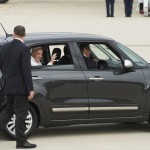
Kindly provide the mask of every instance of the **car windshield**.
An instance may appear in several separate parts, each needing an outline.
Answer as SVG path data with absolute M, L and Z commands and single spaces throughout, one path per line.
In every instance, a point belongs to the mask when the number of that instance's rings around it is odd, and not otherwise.
M 136 65 L 140 67 L 144 67 L 147 66 L 147 62 L 142 58 L 135 53 L 131 50 L 125 46 L 117 42 L 116 43 L 117 45 L 120 49 L 121 50 L 135 63 L 136 63 Z
M 120 60 L 113 52 L 108 46 L 102 43 L 98 43 L 100 44 L 91 44 L 89 45 L 91 50 L 95 55 L 96 57 L 97 55 L 98 59 L 108 60 L 113 61 L 119 61 Z

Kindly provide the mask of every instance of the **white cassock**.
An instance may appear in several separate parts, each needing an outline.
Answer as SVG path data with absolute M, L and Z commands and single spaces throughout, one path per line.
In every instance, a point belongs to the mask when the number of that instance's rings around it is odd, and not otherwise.
M 41 62 L 36 62 L 34 58 L 31 56 L 31 66 L 37 66 L 42 65 Z
M 39 66 L 43 64 L 40 62 L 36 62 L 34 58 L 31 56 L 31 66 Z M 53 65 L 50 61 L 47 65 Z

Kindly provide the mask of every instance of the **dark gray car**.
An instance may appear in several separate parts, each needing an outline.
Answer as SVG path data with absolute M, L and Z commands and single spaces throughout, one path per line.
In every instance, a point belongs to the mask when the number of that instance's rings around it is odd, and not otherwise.
M 35 34 L 28 34 L 25 43 L 30 47 L 31 51 L 35 47 L 43 47 L 43 57 L 41 61 L 42 65 L 36 66 L 32 66 L 32 75 L 34 86 L 35 94 L 34 98 L 30 101 L 30 109 L 26 121 L 26 134 L 29 135 L 33 129 L 40 126 L 45 127 L 66 125 L 91 123 L 114 122 L 134 122 L 149 121 L 150 107 L 150 66 L 146 61 L 129 49 L 116 41 L 109 38 L 97 35 L 70 33 L 39 33 Z M 87 44 L 91 52 L 91 58 L 98 67 L 93 69 L 88 69 L 82 53 L 80 47 L 83 44 Z M 5 128 L 5 132 L 9 135 L 13 137 L 15 136 L 15 114 Z M 47 65 L 51 58 L 54 48 L 59 48 L 61 51 L 61 55 L 56 64 L 52 65 Z M 1 92 L 0 101 L 0 112 L 4 109 L 6 104 L 5 97 Z M 7 39 L 1 40 L 0 44 L 1 46 L 5 43 L 12 40 L 12 37 L 8 37 Z M 61 59 L 67 55 L 69 61 L 65 61 L 61 63 Z

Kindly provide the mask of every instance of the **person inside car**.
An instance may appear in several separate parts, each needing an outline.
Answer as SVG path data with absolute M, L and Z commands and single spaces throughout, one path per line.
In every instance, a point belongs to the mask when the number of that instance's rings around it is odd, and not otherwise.
M 71 60 L 68 50 L 68 48 L 65 44 L 63 51 L 64 51 L 64 55 L 59 59 L 59 64 L 71 64 Z
M 41 61 L 43 56 L 43 51 L 42 47 L 35 47 L 32 49 L 31 58 L 31 66 L 35 66 L 42 65 Z M 54 62 L 57 56 L 57 55 L 55 52 L 52 56 L 50 62 L 46 65 L 53 65 Z
M 95 63 L 94 61 L 91 57 L 91 53 L 90 48 L 88 44 L 80 44 L 80 48 L 83 55 L 85 61 L 88 69 L 97 69 L 96 61 Z
M 53 63 L 54 65 L 58 65 L 59 63 L 59 62 L 61 55 L 61 49 L 56 47 L 57 48 L 54 48 L 52 52 L 52 57 L 55 53 L 57 57 L 55 57 L 55 59 Z

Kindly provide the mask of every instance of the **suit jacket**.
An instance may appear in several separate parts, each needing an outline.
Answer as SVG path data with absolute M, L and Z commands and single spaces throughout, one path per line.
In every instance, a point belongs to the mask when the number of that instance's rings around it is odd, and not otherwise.
M 94 59 L 91 59 L 89 56 L 89 58 L 84 56 L 85 61 L 88 69 L 97 69 L 96 63 L 92 60 Z
M 19 40 L 18 39 L 14 39 L 14 40 L 2 46 L 0 54 L 0 67 L 2 74 L 4 84 L 3 91 L 9 94 L 28 94 L 30 90 L 31 92 L 33 89 L 32 77 L 31 73 L 30 54 L 29 48 L 23 43 Z

